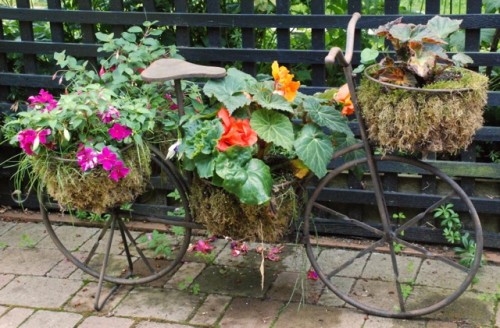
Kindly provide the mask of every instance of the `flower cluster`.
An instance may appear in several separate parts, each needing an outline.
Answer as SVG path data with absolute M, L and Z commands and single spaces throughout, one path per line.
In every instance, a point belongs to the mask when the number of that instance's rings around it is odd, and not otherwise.
M 202 98 L 204 106 L 187 108 L 180 128 L 178 141 L 170 149 L 168 158 L 172 158 L 175 150 L 184 170 L 196 172 L 197 176 L 237 196 L 242 203 L 256 205 L 270 202 L 273 180 L 284 174 L 295 175 L 299 180 L 311 173 L 320 178 L 326 174 L 329 161 L 336 145 L 347 145 L 356 141 L 347 124 L 347 119 L 337 110 L 335 101 L 331 92 L 315 95 L 306 95 L 299 92 L 300 83 L 293 80 L 294 76 L 289 70 L 275 61 L 271 66 L 271 76 L 259 80 L 234 68 L 228 69 L 226 77 L 218 80 L 209 80 L 204 86 L 201 94 L 196 99 Z M 325 128 L 336 133 L 328 134 L 323 132 Z M 345 95 L 344 104 L 351 101 Z
M 348 116 L 353 114 L 354 112 L 354 105 L 352 104 L 350 92 L 347 84 L 344 84 L 344 85 L 340 87 L 337 93 L 334 98 L 335 101 L 340 104 L 344 106 L 343 107 L 341 111 L 342 115 Z

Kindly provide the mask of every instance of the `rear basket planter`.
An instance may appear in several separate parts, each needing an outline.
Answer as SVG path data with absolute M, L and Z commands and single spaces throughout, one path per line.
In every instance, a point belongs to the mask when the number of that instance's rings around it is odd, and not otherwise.
M 369 138 L 380 146 L 383 152 L 390 152 L 398 150 L 409 152 L 442 152 L 455 153 L 469 145 L 475 132 L 483 125 L 483 109 L 486 103 L 488 78 L 480 74 L 463 68 L 452 67 L 447 69 L 452 75 L 462 77 L 451 81 L 442 81 L 427 85 L 422 88 L 405 87 L 381 82 L 369 75 L 376 70 L 378 65 L 374 65 L 367 68 L 358 91 L 358 101 L 368 128 Z
M 197 178 L 192 182 L 190 194 L 190 206 L 195 221 L 204 225 L 211 234 L 250 241 L 263 241 L 271 243 L 279 242 L 289 232 L 291 223 L 297 219 L 300 209 L 299 197 L 296 192 L 297 183 L 293 181 L 288 181 L 277 183 L 273 186 L 272 198 L 269 203 L 261 205 L 252 205 L 242 204 L 236 196 L 227 192 L 223 188 L 215 186 L 205 180 Z

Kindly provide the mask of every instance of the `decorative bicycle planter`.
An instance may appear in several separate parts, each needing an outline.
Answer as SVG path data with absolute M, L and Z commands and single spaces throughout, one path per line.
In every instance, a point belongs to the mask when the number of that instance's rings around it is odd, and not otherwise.
M 398 318 L 407 318 L 430 313 L 450 304 L 466 290 L 480 266 L 483 241 L 480 221 L 471 200 L 454 180 L 433 166 L 417 160 L 394 156 L 375 156 L 369 143 L 363 117 L 359 108 L 352 72 L 351 62 L 355 24 L 361 15 L 355 13 L 348 27 L 347 49 L 345 57 L 339 48 L 333 48 L 327 57 L 326 62 L 333 62 L 336 58 L 344 68 L 363 142 L 333 153 L 332 160 L 342 160 L 311 190 L 301 219 L 303 224 L 301 243 L 305 246 L 306 252 L 312 266 L 325 286 L 346 302 L 370 314 Z M 102 226 L 100 233 L 94 235 L 93 245 L 82 259 L 80 251 L 69 246 L 66 235 L 53 227 L 52 216 L 48 211 L 50 201 L 41 189 L 38 194 L 44 222 L 48 232 L 58 248 L 68 259 L 85 272 L 99 279 L 95 308 L 99 310 L 102 306 L 100 295 L 104 281 L 121 285 L 133 285 L 147 283 L 174 272 L 179 266 L 189 246 L 192 229 L 204 228 L 193 219 L 190 203 L 193 196 L 191 186 L 192 176 L 186 175 L 156 147 L 148 145 L 151 155 L 151 170 L 154 176 L 144 195 L 162 185 L 167 185 L 179 194 L 178 204 L 171 205 L 164 195 L 154 201 L 163 203 L 163 213 L 144 213 L 138 205 L 131 211 L 113 207 L 110 212 L 111 216 Z M 416 226 L 431 223 L 435 224 L 434 211 L 445 204 L 454 204 L 456 210 L 460 212 L 462 221 L 475 244 L 468 266 L 461 263 L 454 254 L 441 253 L 407 239 L 404 232 Z M 393 202 L 398 193 L 383 187 L 387 172 L 403 175 L 417 183 L 423 183 L 424 178 L 435 177 L 441 182 L 444 193 L 427 197 L 424 204 L 415 204 L 416 214 L 397 225 L 391 218 L 390 207 L 399 205 Z M 163 58 L 152 65 L 142 73 L 143 78 L 150 82 L 174 81 L 179 112 L 184 113 L 181 79 L 198 77 L 209 78 L 222 78 L 226 73 L 224 69 L 197 65 Z M 172 242 L 174 253 L 166 259 L 158 259 L 138 242 L 134 233 L 127 225 L 130 220 L 143 222 L 147 231 L 151 224 L 159 223 L 174 227 L 184 227 L 184 233 Z M 348 181 L 355 179 L 359 184 L 358 196 L 369 200 L 378 210 L 379 225 L 371 225 L 349 215 L 350 208 L 336 207 L 336 197 L 352 187 Z M 368 246 L 356 251 L 346 250 L 339 251 L 328 241 L 330 235 L 322 233 L 342 221 L 369 234 Z M 432 298 L 433 292 L 423 283 L 423 279 L 432 279 L 433 268 L 443 266 L 450 271 L 450 281 L 444 297 Z M 385 261 L 387 265 L 379 268 L 380 275 L 372 276 L 362 268 L 369 265 L 381 265 Z M 114 233 L 118 232 L 125 249 L 121 251 L 113 247 Z M 110 271 L 110 261 L 122 260 L 125 270 Z M 363 157 L 352 160 L 346 160 L 354 153 L 363 153 Z M 399 251 L 402 246 L 413 251 L 413 256 Z M 385 249 L 386 255 L 378 253 L 381 248 Z M 332 185 L 336 194 L 330 195 Z M 106 242 L 103 250 L 99 244 Z

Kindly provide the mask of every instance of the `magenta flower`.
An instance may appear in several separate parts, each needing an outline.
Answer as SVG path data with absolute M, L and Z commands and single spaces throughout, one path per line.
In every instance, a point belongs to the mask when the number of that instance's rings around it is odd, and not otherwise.
M 87 147 L 83 147 L 76 155 L 77 157 L 78 163 L 83 171 L 86 171 L 92 169 L 96 166 L 98 162 L 98 157 L 97 159 L 98 154 L 91 148 Z
M 49 129 L 45 129 L 38 132 L 39 143 L 40 142 L 42 144 L 46 144 L 47 142 L 47 136 L 51 134 L 51 130 Z
M 108 131 L 110 135 L 113 139 L 120 140 L 122 140 L 132 134 L 132 130 L 125 126 L 118 123 L 115 123 Z
M 317 279 L 318 281 L 319 277 L 317 273 L 314 269 L 310 269 L 307 274 L 307 279 L 316 281 Z
M 17 137 L 20 144 L 21 149 L 27 154 L 29 155 L 33 155 L 34 154 L 32 148 L 33 145 L 37 135 L 36 131 L 31 129 L 20 131 Z
M 120 116 L 120 112 L 115 107 L 111 106 L 109 106 L 109 107 L 106 111 L 97 113 L 98 117 L 100 118 L 103 123 L 107 124 L 119 118 Z
M 197 251 L 206 254 L 210 253 L 214 248 L 213 244 L 212 246 L 209 241 L 199 240 L 192 248 L 193 251 Z
M 110 171 L 114 167 L 116 162 L 118 161 L 117 159 L 117 155 L 113 152 L 107 147 L 104 147 L 101 152 L 101 153 L 97 155 L 97 157 L 98 163 L 102 165 L 105 170 Z
M 48 112 L 52 110 L 57 107 L 58 102 L 54 99 L 53 95 L 43 89 L 42 88 L 37 96 L 31 96 L 27 99 L 30 103 L 29 107 L 36 108 L 40 108 L 42 112 L 48 111 L 46 112 Z
M 108 177 L 116 182 L 117 182 L 122 178 L 123 178 L 129 173 L 130 169 L 125 167 L 123 162 L 118 160 L 117 159 L 111 169 L 110 173 Z

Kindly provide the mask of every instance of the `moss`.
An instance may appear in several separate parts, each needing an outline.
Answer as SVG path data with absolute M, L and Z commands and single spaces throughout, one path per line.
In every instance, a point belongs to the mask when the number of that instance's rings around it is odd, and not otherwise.
M 291 221 L 297 218 L 298 214 L 297 197 L 293 185 L 286 184 L 282 187 L 273 189 L 272 200 L 267 204 L 258 206 L 241 204 L 238 198 L 222 189 L 200 179 L 194 179 L 190 193 L 190 205 L 195 221 L 204 225 L 212 234 L 223 236 L 229 236 L 236 239 L 244 239 L 250 241 L 260 240 L 271 243 L 280 241 L 287 232 Z
M 101 168 L 95 169 L 88 172 L 82 172 L 75 162 L 60 161 L 54 158 L 33 158 L 33 169 L 36 175 L 40 177 L 42 185 L 46 187 L 48 194 L 57 201 L 62 207 L 73 208 L 98 213 L 102 213 L 115 206 L 133 201 L 136 197 L 144 191 L 151 173 L 150 164 L 150 151 L 146 148 L 132 148 L 122 153 L 124 163 L 130 170 L 126 177 L 117 182 L 113 181 L 108 177 L 109 173 Z
M 450 89 L 471 88 L 471 91 L 434 93 L 413 91 L 395 88 L 391 89 L 368 79 L 363 79 L 357 94 L 359 103 L 368 128 L 369 138 L 379 144 L 383 151 L 388 152 L 398 150 L 413 152 L 445 152 L 454 153 L 469 145 L 476 130 L 482 126 L 483 120 L 483 109 L 486 103 L 487 77 L 465 69 L 453 68 L 462 74 L 461 81 L 440 81 L 424 87 L 428 89 Z

